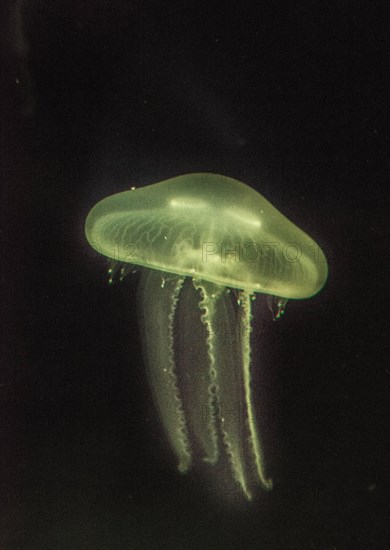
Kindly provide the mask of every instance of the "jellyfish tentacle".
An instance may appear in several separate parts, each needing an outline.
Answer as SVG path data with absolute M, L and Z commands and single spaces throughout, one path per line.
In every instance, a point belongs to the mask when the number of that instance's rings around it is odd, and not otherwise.
M 180 393 L 177 374 L 174 359 L 174 318 L 179 295 L 185 279 L 186 278 L 153 270 L 145 270 L 142 274 L 139 297 L 139 307 L 141 316 L 147 372 L 154 399 L 160 418 L 173 450 L 178 460 L 178 471 L 185 473 L 190 469 L 192 461 L 192 452 L 187 424 L 182 399 Z
M 261 448 L 260 440 L 257 429 L 255 415 L 251 386 L 251 343 L 252 321 L 252 300 L 253 294 L 246 291 L 240 291 L 239 300 L 241 312 L 240 320 L 242 339 L 242 370 L 243 374 L 247 420 L 249 432 L 250 446 L 254 460 L 258 478 L 264 489 L 268 490 L 272 490 L 272 480 L 266 476 L 265 471 L 263 455 Z
M 247 434 L 245 422 L 241 415 L 244 400 L 243 383 L 241 370 L 237 365 L 240 361 L 239 349 L 235 329 L 235 316 L 228 291 L 224 288 L 209 282 L 199 280 L 194 282 L 195 287 L 201 290 L 202 300 L 199 305 L 203 310 L 202 322 L 207 325 L 208 334 L 207 341 L 213 386 L 210 395 L 212 399 L 209 404 L 210 414 L 214 422 L 213 427 L 216 439 L 219 431 L 226 456 L 229 462 L 234 480 L 239 484 L 247 499 L 251 501 L 250 478 L 248 464 L 245 458 Z
M 205 282 L 193 278 L 193 284 L 196 290 L 200 293 L 201 299 L 197 305 L 202 312 L 201 321 L 206 328 L 206 346 L 209 363 L 208 368 L 208 376 L 207 399 L 206 432 L 208 436 L 208 448 L 204 460 L 213 464 L 217 462 L 219 454 L 218 444 L 217 425 L 215 405 L 217 386 L 217 375 L 215 345 L 215 331 L 213 325 L 214 312 L 215 304 L 213 298 L 207 291 Z M 207 283 L 208 287 L 214 287 L 220 292 L 220 288 L 211 283 Z

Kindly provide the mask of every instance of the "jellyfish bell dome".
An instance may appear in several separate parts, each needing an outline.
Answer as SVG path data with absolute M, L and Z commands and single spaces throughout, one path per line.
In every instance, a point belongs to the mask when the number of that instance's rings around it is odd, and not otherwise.
M 311 238 L 271 205 L 269 201 L 249 186 L 235 179 L 211 173 L 192 173 L 178 176 L 146 187 L 129 190 L 108 197 L 96 204 L 87 217 L 85 229 L 88 242 L 102 254 L 117 261 L 138 265 L 153 269 L 212 282 L 224 287 L 230 287 L 292 299 L 307 298 L 316 294 L 325 284 L 328 270 L 325 257 L 319 246 Z

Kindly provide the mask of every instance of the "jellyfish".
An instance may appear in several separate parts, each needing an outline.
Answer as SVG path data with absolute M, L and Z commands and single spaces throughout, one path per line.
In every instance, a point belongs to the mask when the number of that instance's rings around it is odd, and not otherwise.
M 180 472 L 188 472 L 195 463 L 216 465 L 221 458 L 229 465 L 232 481 L 249 501 L 253 498 L 253 479 L 262 489 L 271 490 L 272 481 L 267 471 L 258 426 L 253 384 L 253 366 L 251 362 L 252 303 L 258 293 L 276 297 L 279 317 L 287 300 L 308 298 L 318 293 L 325 283 L 328 269 L 324 254 L 314 240 L 285 217 L 254 189 L 236 179 L 211 173 L 195 173 L 182 175 L 141 188 L 135 188 L 107 197 L 94 206 L 87 217 L 85 228 L 87 240 L 93 248 L 119 265 L 122 276 L 132 267 L 139 266 L 141 273 L 138 300 L 147 377 L 161 423 Z M 239 407 L 239 414 L 231 414 L 234 407 Z M 240 338 L 228 337 L 239 332 Z

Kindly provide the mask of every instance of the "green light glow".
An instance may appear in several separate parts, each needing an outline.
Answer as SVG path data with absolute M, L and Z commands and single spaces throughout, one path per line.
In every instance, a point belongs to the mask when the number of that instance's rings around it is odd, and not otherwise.
M 230 466 L 232 477 L 249 501 L 253 495 L 253 478 L 266 490 L 272 488 L 272 482 L 267 475 L 257 426 L 251 378 L 251 305 L 255 292 L 277 297 L 276 320 L 283 314 L 286 300 L 308 298 L 319 292 L 325 283 L 328 270 L 324 254 L 315 242 L 271 205 L 264 197 L 242 182 L 215 174 L 185 174 L 144 188 L 135 188 L 106 198 L 97 204 L 88 215 L 85 228 L 87 240 L 97 251 L 123 265 L 132 264 L 143 267 L 139 295 L 139 308 L 148 378 L 160 418 L 181 472 L 187 472 L 199 456 L 208 464 L 217 464 L 222 452 Z M 218 336 L 221 328 L 231 335 L 238 326 L 243 338 L 222 341 Z M 225 411 L 239 403 L 241 422 Z M 177 331 L 192 335 L 193 341 L 178 336 Z

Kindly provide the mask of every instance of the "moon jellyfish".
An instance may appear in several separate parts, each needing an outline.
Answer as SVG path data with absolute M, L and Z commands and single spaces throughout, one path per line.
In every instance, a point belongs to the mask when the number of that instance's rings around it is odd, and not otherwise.
M 275 296 L 279 316 L 287 299 L 307 299 L 319 292 L 325 283 L 328 271 L 325 257 L 317 243 L 285 217 L 254 189 L 235 179 L 211 173 L 195 173 L 183 175 L 142 188 L 128 190 L 103 199 L 89 212 L 85 228 L 87 241 L 100 253 L 123 266 L 140 266 L 141 275 L 138 299 L 147 374 L 157 411 L 180 472 L 188 472 L 194 463 L 216 465 L 221 460 L 228 464 L 232 477 L 248 500 L 253 499 L 253 480 L 265 490 L 271 490 L 272 484 L 266 466 L 256 418 L 255 393 L 252 382 L 254 368 L 262 367 L 251 363 L 252 303 L 257 293 Z M 233 334 L 238 328 L 241 338 L 221 338 L 221 334 Z M 240 421 L 228 411 L 238 404 Z

